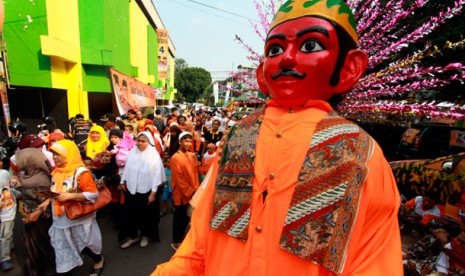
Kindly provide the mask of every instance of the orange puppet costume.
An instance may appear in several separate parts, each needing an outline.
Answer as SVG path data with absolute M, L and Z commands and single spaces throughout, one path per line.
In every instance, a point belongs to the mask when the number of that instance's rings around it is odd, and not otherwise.
M 332 95 L 343 93 L 353 86 L 365 71 L 367 60 L 365 53 L 350 46 L 342 63 L 338 61 L 340 36 L 335 24 L 346 33 L 345 38 L 356 44 L 357 36 L 350 9 L 340 0 L 289 0 L 282 5 L 272 23 L 266 41 L 264 62 L 257 68 L 257 79 L 261 90 L 271 96 L 266 108 L 241 120 L 222 140 L 209 182 L 192 216 L 191 228 L 183 243 L 169 262 L 159 265 L 152 275 L 402 275 L 401 243 L 397 217 L 400 199 L 392 172 L 380 148 L 372 138 L 355 124 L 337 115 L 327 102 Z M 333 72 L 339 72 L 336 79 Z

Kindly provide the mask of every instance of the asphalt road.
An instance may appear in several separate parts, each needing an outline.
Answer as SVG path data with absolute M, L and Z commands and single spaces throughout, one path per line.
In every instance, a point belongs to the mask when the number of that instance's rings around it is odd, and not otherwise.
M 151 242 L 146 248 L 141 248 L 137 243 L 126 249 L 120 249 L 116 231 L 108 216 L 98 218 L 98 222 L 103 238 L 103 250 L 102 254 L 105 259 L 105 266 L 102 275 L 106 276 L 147 275 L 152 272 L 156 265 L 167 261 L 172 256 L 174 252 L 170 245 L 172 238 L 171 230 L 172 220 L 172 214 L 170 213 L 162 217 L 159 226 L 161 243 Z M 12 250 L 12 259 L 16 268 L 7 272 L 0 271 L 0 275 L 13 276 L 18 276 L 23 275 L 22 270 L 23 265 L 22 250 L 20 242 L 20 238 L 22 231 L 21 222 L 17 219 L 15 227 L 14 239 L 15 249 Z M 89 275 L 92 265 L 91 259 L 86 256 L 84 258 L 84 265 L 72 271 L 74 276 Z

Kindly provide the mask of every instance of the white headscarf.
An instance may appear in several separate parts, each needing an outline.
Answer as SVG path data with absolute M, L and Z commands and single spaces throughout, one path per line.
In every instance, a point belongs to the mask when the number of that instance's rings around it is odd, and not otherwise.
M 142 131 L 144 132 L 140 132 L 137 136 L 138 139 L 141 136 L 143 136 L 147 138 L 150 146 L 154 147 L 155 145 L 154 139 L 152 134 L 148 131 Z
M 154 146 L 154 138 L 150 132 L 145 131 L 140 133 L 137 137 L 144 136 L 148 139 L 149 144 L 145 150 L 140 151 L 136 145 L 130 152 L 124 169 L 121 181 L 122 182 L 126 181 L 127 188 L 131 194 L 140 193 L 146 193 L 150 191 L 157 191 L 157 187 L 161 184 L 166 181 L 166 177 L 163 164 L 159 154 Z

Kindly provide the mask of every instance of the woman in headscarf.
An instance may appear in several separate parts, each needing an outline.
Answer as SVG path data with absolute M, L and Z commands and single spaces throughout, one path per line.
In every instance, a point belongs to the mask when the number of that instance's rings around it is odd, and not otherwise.
M 47 147 L 48 149 L 56 142 L 65 138 L 63 133 L 59 131 L 55 131 L 51 133 L 48 138 L 48 143 Z
M 94 125 L 90 130 L 88 136 L 86 147 L 86 156 L 90 157 L 93 161 L 97 155 L 98 154 L 102 152 L 107 151 L 106 150 L 110 143 L 106 135 L 105 131 L 102 127 L 98 125 Z
M 132 137 L 132 133 L 124 133 L 119 129 L 111 129 L 109 133 L 110 144 L 106 150 L 112 155 L 108 163 L 104 164 L 99 173 L 103 176 L 103 179 L 112 196 L 112 201 L 105 207 L 109 212 L 113 221 L 118 229 L 120 228 L 122 215 L 122 210 L 124 199 L 123 193 L 119 188 L 120 180 L 129 151 L 135 144 L 135 143 Z M 95 167 L 93 171 L 95 174 Z M 123 238 L 119 238 L 121 241 Z
M 195 123 L 194 130 L 198 135 L 199 138 L 200 136 L 201 142 L 200 148 L 199 152 L 201 156 L 205 151 L 205 147 L 203 142 L 204 140 L 204 134 L 203 130 L 204 126 L 202 122 L 202 118 L 198 117 Z
M 192 144 L 190 149 L 189 150 L 189 151 L 194 153 L 197 155 L 200 153 L 202 141 L 201 140 L 201 136 L 195 131 L 194 126 L 194 124 L 195 123 L 187 121 L 189 122 L 186 122 L 186 126 L 185 131 L 190 133 L 192 136 Z
M 59 273 L 65 273 L 69 272 L 74 268 L 83 264 L 81 253 L 88 255 L 94 262 L 93 269 L 90 275 L 100 275 L 103 269 L 104 263 L 104 258 L 100 255 L 102 248 L 102 240 L 100 231 L 96 219 L 96 211 L 76 219 L 70 220 L 66 215 L 63 203 L 72 201 L 91 202 L 95 202 L 98 196 L 98 190 L 92 175 L 83 163 L 77 146 L 71 140 L 61 140 L 53 144 L 51 148 L 56 167 L 52 174 L 52 184 L 51 191 L 59 194 L 52 200 L 53 224 L 49 231 L 52 245 L 55 249 L 56 261 L 56 271 Z M 72 192 L 73 186 L 78 188 L 78 192 Z
M 39 276 L 55 275 L 55 260 L 54 251 L 50 243 L 50 238 L 48 231 L 52 223 L 51 211 L 49 207 L 50 203 L 50 193 L 51 179 L 50 175 L 52 168 L 47 158 L 40 148 L 30 147 L 19 149 L 15 152 L 15 163 L 11 168 L 11 172 L 15 179 L 12 183 L 12 187 L 19 192 L 19 197 L 18 212 L 23 216 L 24 231 L 21 237 L 24 252 L 25 270 L 24 275 Z
M 179 140 L 178 138 L 182 131 L 177 124 L 175 125 L 171 125 L 169 129 L 170 131 L 170 142 L 169 146 L 168 151 L 170 157 L 173 155 L 178 151 L 179 147 Z
M 186 126 L 187 118 L 183 115 L 179 116 L 178 115 L 177 122 L 178 124 L 180 129 L 183 131 L 187 130 L 186 129 Z
M 54 162 L 52 157 L 52 153 L 49 151 L 44 147 L 45 141 L 37 135 L 35 134 L 26 134 L 21 137 L 21 138 L 18 144 L 18 149 L 33 148 L 37 148 L 41 149 L 44 154 L 49 162 L 53 170 L 54 166 Z M 10 165 L 13 169 L 16 163 L 15 159 L 15 155 L 11 156 Z
M 141 233 L 140 247 L 147 247 L 150 238 L 159 242 L 158 221 L 159 223 L 159 203 L 156 195 L 158 188 L 166 179 L 162 162 L 160 156 L 154 146 L 155 145 L 153 137 L 150 132 L 144 131 L 137 136 L 136 145 L 129 154 L 124 170 L 121 181 L 122 189 L 126 191 L 125 198 L 126 219 L 123 228 L 128 238 L 121 246 L 121 248 L 126 248 L 139 241 L 138 233 L 139 229 Z
M 157 151 L 160 155 L 161 156 L 164 150 L 164 148 L 162 144 L 162 140 L 161 140 L 159 132 L 153 124 L 146 124 L 145 127 L 144 131 L 148 131 L 149 132 L 153 135 L 155 144 L 155 147 Z M 146 120 L 149 121 L 151 120 Z

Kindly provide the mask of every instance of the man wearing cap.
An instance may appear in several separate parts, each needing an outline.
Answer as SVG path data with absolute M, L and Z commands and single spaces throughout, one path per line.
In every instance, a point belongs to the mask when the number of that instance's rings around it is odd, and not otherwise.
M 26 134 L 24 135 L 23 135 L 18 143 L 18 150 L 20 150 L 28 148 L 36 148 L 41 150 L 42 152 L 46 157 L 52 169 L 56 166 L 53 160 L 53 154 L 44 147 L 45 141 L 37 135 L 33 134 Z M 17 165 L 16 156 L 16 151 L 14 155 L 10 157 L 10 168 L 12 172 L 17 171 L 16 163 Z
M 400 198 L 392 172 L 380 148 L 373 139 L 355 124 L 340 117 L 334 112 L 328 102 L 331 97 L 348 91 L 364 73 L 368 62 L 367 53 L 356 49 L 358 39 L 353 14 L 344 2 L 337 0 L 289 0 L 282 5 L 273 19 L 265 42 L 265 59 L 257 69 L 257 78 L 261 91 L 271 95 L 265 109 L 243 119 L 231 129 L 220 145 L 218 162 L 214 162 L 212 174 L 203 195 L 192 216 L 191 228 L 180 248 L 168 263 L 159 266 L 152 275 L 402 275 L 401 244 L 397 216 Z
M 103 126 L 105 130 L 106 136 L 109 137 L 109 134 L 110 130 L 115 129 L 119 129 L 118 125 L 116 123 L 116 117 L 115 115 L 110 113 L 106 113 L 100 120 L 103 124 Z
M 195 154 L 189 151 L 192 145 L 192 135 L 188 132 L 182 132 L 179 136 L 179 150 L 172 156 L 170 161 L 172 193 L 175 210 L 173 218 L 173 243 L 171 244 L 172 248 L 176 250 L 182 242 L 184 238 L 186 229 L 189 222 L 189 218 L 187 215 L 187 208 L 189 204 L 189 201 L 199 186 L 199 178 L 198 171 L 199 165 Z

